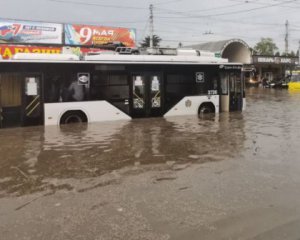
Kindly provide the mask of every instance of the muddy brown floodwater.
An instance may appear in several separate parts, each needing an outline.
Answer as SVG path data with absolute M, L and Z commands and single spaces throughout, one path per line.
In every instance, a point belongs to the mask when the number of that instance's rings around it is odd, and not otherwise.
M 149 239 L 158 240 L 177 239 L 300 239 L 300 94 L 293 94 L 285 90 L 259 89 L 249 89 L 247 96 L 247 110 L 242 113 L 225 113 L 203 119 L 192 116 L 167 119 L 140 119 L 127 122 L 117 122 L 57 127 L 40 127 L 5 129 L 0 130 L 0 240 L 27 240 L 31 239 L 60 240 L 95 240 L 118 239 L 131 240 Z

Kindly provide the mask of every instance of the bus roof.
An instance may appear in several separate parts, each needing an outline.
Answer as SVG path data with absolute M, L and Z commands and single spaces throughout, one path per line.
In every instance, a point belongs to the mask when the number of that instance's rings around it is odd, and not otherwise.
M 45 54 L 23 53 L 18 53 L 12 59 L 8 60 L 0 60 L 0 62 L 7 62 L 36 63 L 79 63 L 85 64 L 90 63 L 97 64 L 157 64 L 188 65 L 211 64 L 215 65 L 222 64 L 239 65 L 243 65 L 240 63 L 228 63 L 228 59 L 214 57 L 208 56 L 195 56 L 173 55 L 121 55 L 117 54 L 111 55 L 106 54 L 94 55 L 88 55 L 81 59 L 76 55 L 72 54 Z
M 49 60 L 68 61 L 79 61 L 80 59 L 77 55 L 73 54 L 48 54 L 30 53 L 16 53 L 13 57 L 12 59 L 15 60 Z
M 227 63 L 228 61 L 227 59 L 221 58 L 202 56 L 197 56 L 171 55 L 92 55 L 90 56 L 85 56 L 84 60 L 89 61 L 118 61 L 135 62 L 156 63 L 178 63 L 182 62 L 187 63 Z

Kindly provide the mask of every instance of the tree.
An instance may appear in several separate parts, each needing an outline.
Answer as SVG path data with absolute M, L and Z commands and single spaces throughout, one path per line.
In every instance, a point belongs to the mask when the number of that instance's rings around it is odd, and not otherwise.
M 291 51 L 289 55 L 291 57 L 295 57 L 296 55 L 297 54 L 293 51 Z
M 278 48 L 271 38 L 261 38 L 261 41 L 256 44 L 254 48 L 254 50 L 258 53 L 256 54 L 263 55 L 274 55 L 274 54 L 278 49 Z
M 289 57 L 296 57 L 297 56 L 295 52 L 292 50 L 291 52 L 287 53 L 283 52 L 285 53 L 282 53 L 282 56 Z
M 140 43 L 141 47 L 150 47 L 150 36 L 146 36 L 142 42 Z M 159 44 L 162 39 L 158 36 L 157 35 L 153 35 L 153 47 L 159 47 Z

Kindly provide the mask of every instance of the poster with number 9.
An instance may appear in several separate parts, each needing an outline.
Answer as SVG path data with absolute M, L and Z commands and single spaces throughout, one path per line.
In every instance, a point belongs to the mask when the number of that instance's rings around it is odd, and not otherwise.
M 88 25 L 79 25 L 65 24 L 65 44 L 69 45 L 86 46 L 99 46 L 116 42 L 122 42 L 125 46 L 130 47 L 135 47 L 136 37 L 135 29 L 121 28 L 108 27 Z

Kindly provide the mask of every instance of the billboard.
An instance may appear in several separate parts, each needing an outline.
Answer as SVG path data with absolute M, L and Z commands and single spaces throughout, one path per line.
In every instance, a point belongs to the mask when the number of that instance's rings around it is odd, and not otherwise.
M 29 43 L 27 44 L 62 44 L 63 24 L 47 23 L 36 22 L 22 21 L 18 21 L 0 20 L 0 43 L 5 43 L 16 44 L 20 43 L 23 44 Z
M 94 48 L 76 47 L 72 47 L 67 49 L 67 50 L 62 47 L 35 46 L 21 45 L 16 45 L 0 44 L 0 59 L 10 59 L 17 53 L 31 53 L 52 54 L 58 54 L 65 53 L 74 54 L 78 56 L 83 55 L 90 53 L 100 53 L 108 50 L 98 48 Z
M 107 27 L 87 25 L 83 25 L 65 24 L 64 28 L 65 34 L 65 45 L 90 46 L 98 46 L 110 44 L 120 42 L 127 47 L 135 47 L 136 33 L 135 29 L 121 28 Z
M 0 55 L 2 58 L 3 59 L 9 59 L 13 57 L 16 53 L 35 53 L 54 54 L 58 54 L 62 53 L 62 48 L 60 47 L 53 47 L 33 46 L 21 46 L 23 45 L 16 46 L 12 45 L 0 44 Z

